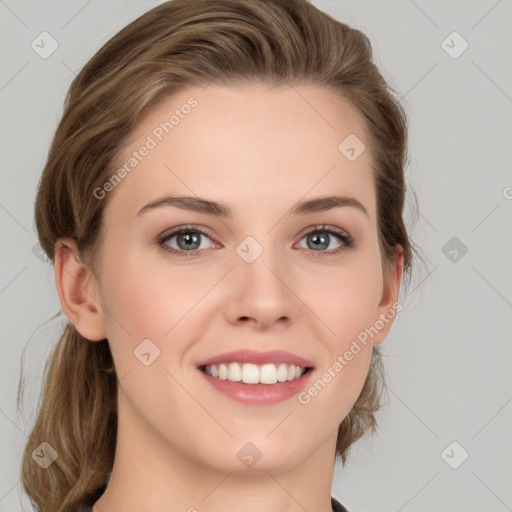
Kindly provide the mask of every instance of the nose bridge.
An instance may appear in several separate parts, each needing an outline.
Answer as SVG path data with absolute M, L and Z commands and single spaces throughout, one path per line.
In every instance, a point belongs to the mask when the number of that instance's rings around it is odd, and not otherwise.
M 235 321 L 240 318 L 251 318 L 259 323 L 268 324 L 276 321 L 284 317 L 291 319 L 293 315 L 294 303 L 289 281 L 290 276 L 278 245 L 271 243 L 272 236 L 260 237 L 261 242 L 253 236 L 247 236 L 236 248 L 235 270 L 233 278 L 237 281 L 234 286 L 229 308 L 231 320 Z
M 280 247 L 272 242 L 272 237 L 267 235 L 264 239 L 261 235 L 258 240 L 249 234 L 236 248 L 236 252 L 240 260 L 236 264 L 239 269 L 239 274 L 246 288 L 250 288 L 254 287 L 258 288 L 263 287 L 262 292 L 266 291 L 273 294 L 277 292 L 283 295 L 286 288 L 284 283 L 285 275 L 278 278 L 279 274 L 286 274 L 286 266 L 282 261 Z

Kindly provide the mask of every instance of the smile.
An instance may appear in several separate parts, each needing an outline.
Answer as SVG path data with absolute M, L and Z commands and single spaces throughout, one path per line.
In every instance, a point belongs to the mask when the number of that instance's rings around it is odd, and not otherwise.
M 212 377 L 222 380 L 227 380 L 233 382 L 242 382 L 246 384 L 264 384 L 271 385 L 280 382 L 286 382 L 295 380 L 300 378 L 310 368 L 301 367 L 293 364 L 281 363 L 271 363 L 260 365 L 250 363 L 246 363 L 230 362 L 232 363 L 209 364 L 199 367 L 203 372 Z

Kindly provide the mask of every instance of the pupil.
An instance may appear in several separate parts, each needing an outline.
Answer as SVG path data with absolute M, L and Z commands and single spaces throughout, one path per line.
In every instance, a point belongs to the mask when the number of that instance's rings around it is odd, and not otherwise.
M 315 235 L 310 235 L 312 236 L 314 241 L 313 242 L 316 247 L 322 246 L 324 249 L 328 247 L 327 235 L 313 234 Z
M 199 235 L 197 234 L 183 234 L 178 237 L 178 243 L 182 249 L 185 248 L 191 248 L 190 242 L 193 244 L 197 244 L 197 246 L 201 245 L 198 242 Z M 186 240 L 186 242 L 184 246 L 179 242 L 183 239 L 182 238 Z M 197 247 L 193 247 L 193 249 L 197 249 Z

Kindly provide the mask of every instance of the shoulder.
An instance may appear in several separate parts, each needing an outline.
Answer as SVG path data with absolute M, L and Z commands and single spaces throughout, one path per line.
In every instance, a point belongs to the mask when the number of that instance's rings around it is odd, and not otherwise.
M 331 504 L 333 512 L 351 512 L 335 498 L 331 496 Z

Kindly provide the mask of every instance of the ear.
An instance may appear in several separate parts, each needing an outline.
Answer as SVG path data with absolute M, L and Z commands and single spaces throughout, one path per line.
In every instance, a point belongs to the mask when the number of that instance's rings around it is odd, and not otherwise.
M 64 312 L 69 320 L 83 337 L 92 341 L 99 341 L 107 338 L 103 323 L 102 307 L 99 301 L 99 287 L 96 277 L 88 265 L 84 264 L 77 247 L 76 240 L 69 238 L 61 238 L 56 242 L 55 257 L 55 272 L 56 284 L 61 305 Z
M 393 256 L 393 264 L 390 269 L 388 277 L 384 277 L 385 281 L 381 300 L 377 309 L 377 315 L 374 327 L 378 332 L 373 338 L 373 345 L 376 346 L 383 342 L 387 336 L 392 326 L 397 313 L 401 308 L 398 302 L 398 295 L 403 276 L 403 249 L 401 245 L 397 244 L 395 252 Z

